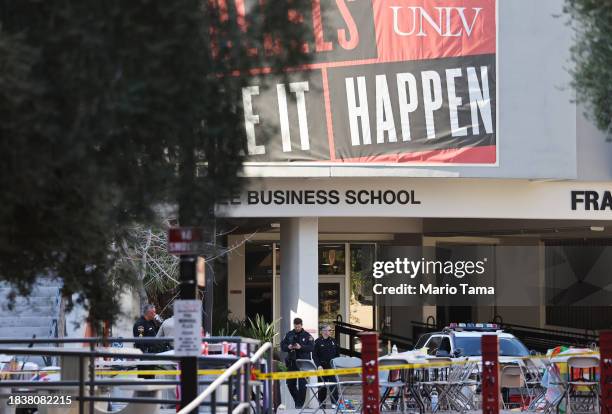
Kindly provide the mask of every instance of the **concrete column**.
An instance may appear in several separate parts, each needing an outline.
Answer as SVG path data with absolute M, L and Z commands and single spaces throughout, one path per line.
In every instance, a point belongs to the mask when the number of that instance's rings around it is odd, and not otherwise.
M 281 309 L 281 331 L 283 335 L 292 328 L 292 322 L 295 317 L 301 317 L 304 323 L 304 328 L 315 337 L 318 331 L 318 218 L 297 218 L 285 219 L 281 221 L 280 236 L 280 253 L 281 269 L 280 273 Z

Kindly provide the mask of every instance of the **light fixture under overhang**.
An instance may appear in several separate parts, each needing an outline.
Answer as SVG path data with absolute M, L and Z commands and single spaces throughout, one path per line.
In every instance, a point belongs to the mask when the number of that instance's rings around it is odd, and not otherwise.
M 274 223 L 270 223 L 270 227 L 273 228 L 280 228 L 280 223 L 272 222 Z
M 594 232 L 603 232 L 605 229 L 605 227 L 601 226 L 590 226 L 590 230 Z

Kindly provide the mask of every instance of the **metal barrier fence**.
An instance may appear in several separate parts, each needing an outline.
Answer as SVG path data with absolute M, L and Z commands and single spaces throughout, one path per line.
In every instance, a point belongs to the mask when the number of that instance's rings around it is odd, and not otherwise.
M 0 400 L 4 405 L 11 396 L 21 395 L 70 395 L 78 405 L 78 413 L 94 413 L 95 402 L 161 405 L 180 405 L 180 398 L 160 398 L 161 390 L 179 387 L 180 361 L 181 357 L 173 355 L 171 351 L 158 354 L 137 353 L 127 351 L 134 348 L 110 348 L 105 345 L 122 343 L 167 344 L 174 338 L 74 338 L 52 339 L 0 339 L 0 354 L 23 359 L 21 368 L 14 371 L 0 371 L 6 377 L 27 375 L 25 360 L 32 356 L 56 358 L 60 360 L 59 380 L 47 381 L 16 379 L 0 379 Z M 272 348 L 260 353 L 265 357 L 258 361 L 247 360 L 234 375 L 229 376 L 223 383 L 223 398 L 218 398 L 218 390 L 214 390 L 206 401 L 198 405 L 210 408 L 210 412 L 215 413 L 219 407 L 224 407 L 230 414 L 240 403 L 248 403 L 257 414 L 272 413 L 272 389 L 270 381 L 251 381 L 253 371 L 267 372 L 272 366 Z M 257 352 L 261 342 L 252 339 L 239 337 L 211 337 L 202 339 L 211 349 L 210 354 L 198 357 L 198 386 L 208 386 L 231 366 L 240 360 Z M 134 391 L 134 397 L 112 396 L 109 390 L 113 387 L 123 387 Z M 68 344 L 78 344 L 86 347 L 61 347 Z M 150 378 L 156 375 L 164 375 L 170 378 L 158 379 Z M 39 373 L 55 372 L 38 368 Z M 43 343 L 46 347 L 35 347 Z M 33 406 L 28 403 L 19 406 Z M 230 352 L 224 354 L 223 349 Z
M 334 321 L 334 330 L 336 343 L 341 344 L 341 335 L 346 335 L 348 338 L 348 348 L 340 347 L 340 352 L 345 355 L 356 357 L 360 357 L 362 353 L 356 350 L 356 345 L 361 333 L 373 331 L 371 329 L 343 322 L 339 321 Z M 393 334 L 383 332 L 378 334 L 378 338 L 383 344 L 387 342 L 398 345 L 403 349 L 413 349 L 413 343 L 411 339 Z

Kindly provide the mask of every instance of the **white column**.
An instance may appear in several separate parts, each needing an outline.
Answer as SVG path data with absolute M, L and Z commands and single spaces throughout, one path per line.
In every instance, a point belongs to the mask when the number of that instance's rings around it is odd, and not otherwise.
M 281 331 L 283 335 L 292 328 L 292 322 L 295 317 L 299 317 L 303 320 L 305 329 L 316 338 L 318 331 L 318 218 L 297 218 L 285 219 L 281 221 L 280 236 L 281 241 L 280 252 L 281 270 L 280 275 L 281 307 Z

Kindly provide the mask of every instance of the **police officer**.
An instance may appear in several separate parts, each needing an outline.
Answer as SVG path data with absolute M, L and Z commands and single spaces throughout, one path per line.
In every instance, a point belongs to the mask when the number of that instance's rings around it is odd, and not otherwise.
M 133 335 L 135 338 L 150 337 L 155 337 L 158 330 L 158 325 L 156 319 L 157 316 L 155 306 L 151 304 L 148 304 L 144 306 L 142 315 L 135 323 L 133 327 Z M 135 347 L 140 349 L 144 353 L 156 352 L 156 347 L 154 343 L 141 342 L 139 343 L 135 343 Z
M 311 354 L 314 348 L 314 340 L 312 336 L 303 329 L 303 322 L 301 318 L 295 318 L 293 322 L 295 328 L 288 332 L 281 343 L 281 350 L 288 353 L 286 364 L 289 371 L 299 371 L 295 360 L 300 359 L 311 359 Z M 287 386 L 295 404 L 295 408 L 301 409 L 304 404 L 306 396 L 306 379 L 300 378 L 298 379 L 287 379 Z
M 319 369 L 332 369 L 331 360 L 340 356 L 339 351 L 339 347 L 334 338 L 330 336 L 331 329 L 329 325 L 323 325 L 321 329 L 321 336 L 316 340 L 314 345 L 313 360 Z M 327 387 L 321 387 L 318 392 L 318 400 L 322 407 L 325 408 L 324 402 L 327 396 Z M 331 386 L 331 400 L 332 404 L 337 404 L 338 396 L 338 391 L 336 386 Z M 336 382 L 335 376 L 326 376 L 318 378 L 320 382 Z

